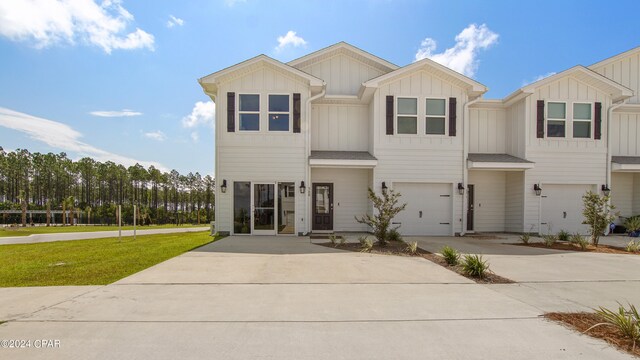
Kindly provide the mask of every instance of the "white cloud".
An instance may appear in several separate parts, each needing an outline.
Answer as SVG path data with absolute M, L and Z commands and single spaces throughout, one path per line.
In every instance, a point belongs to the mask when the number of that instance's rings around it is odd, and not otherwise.
M 124 109 L 120 111 L 94 111 L 90 112 L 91 115 L 101 117 L 126 117 L 139 116 L 143 113 L 128 109 Z
M 54 148 L 78 154 L 81 157 L 88 156 L 102 162 L 111 161 L 128 166 L 134 165 L 138 163 L 146 167 L 151 165 L 164 171 L 168 169 L 158 162 L 148 161 L 142 161 L 113 153 L 100 149 L 81 141 L 82 134 L 76 130 L 65 124 L 47 119 L 37 117 L 0 107 L 0 126 L 21 132 L 27 134 L 30 138 L 44 143 Z
M 546 78 L 552 76 L 556 74 L 556 72 L 551 72 L 535 77 L 533 80 L 529 81 L 525 80 L 522 82 L 522 86 L 525 86 L 536 82 Z
M 199 136 L 198 132 L 195 132 L 195 131 L 190 134 L 191 139 L 195 142 L 198 142 L 199 138 Z
M 162 142 L 162 141 L 166 140 L 167 137 L 162 131 L 158 130 L 156 131 L 155 131 L 144 133 L 144 136 L 151 139 Z
M 277 39 L 279 45 L 275 47 L 275 51 L 278 52 L 282 51 L 286 47 L 290 46 L 295 47 L 304 46 L 308 43 L 301 37 L 297 36 L 295 31 L 289 30 L 285 36 L 279 36 Z
M 47 0 L 13 0 L 0 2 L 0 35 L 14 41 L 21 41 L 26 42 L 37 48 L 45 48 L 60 43 L 65 43 L 73 45 L 78 41 L 100 47 L 104 51 L 109 54 L 114 50 L 121 49 L 133 49 L 146 48 L 150 50 L 154 50 L 154 36 L 139 28 L 127 33 L 127 25 L 135 19 L 122 5 L 120 0 L 106 0 L 99 4 L 92 0 L 67 0 L 63 1 Z
M 184 20 L 180 18 L 178 18 L 172 15 L 169 15 L 169 20 L 168 20 L 166 25 L 168 28 L 172 28 L 175 26 L 183 26 L 184 22 Z
M 415 62 L 427 58 L 437 62 L 469 77 L 473 77 L 478 67 L 478 62 L 477 57 L 480 50 L 486 49 L 497 42 L 499 35 L 493 32 L 484 24 L 478 26 L 472 23 L 455 37 L 456 43 L 453 47 L 447 49 L 441 53 L 433 53 L 436 49 L 437 45 L 435 40 L 431 38 L 426 38 L 421 42 L 421 46 L 418 50 L 415 56 Z
M 195 104 L 190 114 L 182 118 L 182 123 L 183 127 L 188 128 L 192 128 L 196 127 L 200 125 L 207 125 L 214 126 L 215 104 L 211 101 L 203 102 L 198 100 Z

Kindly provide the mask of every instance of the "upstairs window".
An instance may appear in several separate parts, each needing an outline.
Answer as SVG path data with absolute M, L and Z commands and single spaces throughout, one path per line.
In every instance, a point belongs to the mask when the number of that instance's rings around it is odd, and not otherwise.
M 260 96 L 256 94 L 239 94 L 239 131 L 260 131 Z
M 590 103 L 573 103 L 573 138 L 591 138 L 592 107 Z
M 445 135 L 446 109 L 446 103 L 445 99 L 426 99 L 426 109 L 425 128 L 426 134 L 441 135 Z
M 566 117 L 566 104 L 558 102 L 549 102 L 547 108 L 547 137 L 565 137 Z
M 397 98 L 397 134 L 417 134 L 417 98 Z
M 269 113 L 268 117 L 269 121 L 269 131 L 289 131 L 290 108 L 289 95 L 269 95 Z

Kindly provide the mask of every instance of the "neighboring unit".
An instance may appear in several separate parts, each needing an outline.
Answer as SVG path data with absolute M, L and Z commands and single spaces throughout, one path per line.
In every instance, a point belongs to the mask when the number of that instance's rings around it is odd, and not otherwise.
M 427 58 L 402 68 L 346 43 L 341 42 L 285 64 L 263 54 L 200 79 L 199 83 L 216 104 L 216 228 L 232 234 L 306 234 L 311 232 L 368 231 L 365 225 L 357 223 L 353 217 L 374 211 L 367 197 L 367 187 L 379 192 L 386 187 L 400 192 L 408 207 L 393 220 L 403 235 L 450 235 L 474 232 L 587 232 L 582 222 L 582 196 L 587 191 L 611 191 L 612 201 L 625 217 L 640 213 L 640 113 L 640 47 L 588 67 L 577 66 L 524 87 L 501 100 L 482 99 L 487 87 Z

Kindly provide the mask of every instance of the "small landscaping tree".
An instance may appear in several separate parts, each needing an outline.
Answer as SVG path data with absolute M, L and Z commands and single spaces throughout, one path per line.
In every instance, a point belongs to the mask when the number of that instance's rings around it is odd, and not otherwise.
M 404 210 L 407 204 L 398 205 L 400 194 L 391 189 L 383 189 L 380 197 L 370 188 L 368 190 L 368 197 L 372 202 L 375 209 L 375 215 L 366 214 L 359 218 L 355 217 L 356 221 L 367 225 L 371 228 L 377 241 L 380 246 L 386 246 L 388 239 L 388 232 L 393 218 L 399 213 Z
M 597 247 L 599 242 L 599 238 L 608 227 L 611 222 L 615 219 L 616 215 L 611 212 L 616 208 L 611 205 L 609 196 L 601 196 L 589 190 L 583 197 L 584 208 L 583 211 L 583 215 L 585 220 L 582 222 L 590 227 L 591 241 L 594 246 Z

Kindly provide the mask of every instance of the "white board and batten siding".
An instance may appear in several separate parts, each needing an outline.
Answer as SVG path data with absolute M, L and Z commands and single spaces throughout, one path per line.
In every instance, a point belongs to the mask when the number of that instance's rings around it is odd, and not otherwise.
M 506 132 L 507 136 L 506 141 L 506 153 L 510 155 L 525 159 L 527 156 L 527 120 L 528 116 L 527 109 L 527 104 L 532 100 L 528 97 L 511 104 L 506 110 L 506 116 L 508 120 L 506 124 Z
M 301 133 L 293 133 L 292 122 L 293 117 L 292 106 L 292 93 L 301 93 L 301 104 L 305 104 L 309 96 L 309 88 L 302 80 L 268 65 L 262 65 L 229 79 L 224 79 L 220 85 L 216 105 L 216 142 L 217 155 L 216 174 L 220 174 L 221 178 L 227 180 L 227 193 L 223 194 L 219 191 L 216 195 L 216 217 L 218 231 L 231 231 L 233 227 L 233 181 L 272 182 L 296 182 L 296 188 L 305 177 L 307 158 L 305 151 L 305 134 L 309 127 L 306 106 L 301 106 Z M 236 132 L 227 132 L 227 92 L 236 92 L 236 110 L 240 94 L 260 94 L 260 132 L 237 131 L 239 119 L 236 113 Z M 268 132 L 268 94 L 289 94 L 291 107 L 289 132 Z M 303 196 L 296 196 L 296 226 L 301 232 L 305 228 L 303 222 L 305 205 Z M 272 169 L 279 169 L 275 173 Z
M 612 182 L 610 188 L 612 189 L 611 194 L 611 202 L 616 207 L 616 211 L 619 212 L 620 217 L 624 218 L 633 216 L 640 215 L 640 173 L 622 172 L 613 172 L 611 178 Z M 619 219 L 619 223 L 623 221 L 623 219 Z
M 369 151 L 369 107 L 366 105 L 344 104 L 316 104 L 312 105 L 311 128 L 311 150 L 331 151 Z
M 526 189 L 525 188 L 525 172 L 515 171 L 506 173 L 505 190 L 506 201 L 505 204 L 505 231 L 510 232 L 529 232 L 532 228 L 531 224 L 524 224 L 524 201 Z M 537 228 L 537 218 L 536 223 L 533 228 Z
M 619 112 L 615 111 L 612 115 L 611 132 L 611 136 L 612 156 L 640 156 L 640 113 L 624 112 Z
M 311 177 L 312 183 L 332 183 L 334 192 L 333 196 L 334 210 L 333 216 L 334 226 L 334 231 L 369 231 L 367 225 L 358 223 L 354 217 L 363 215 L 371 212 L 370 205 L 368 199 L 368 187 L 370 186 L 372 170 L 368 169 L 351 169 L 329 168 L 311 168 Z
M 635 94 L 626 102 L 636 104 L 640 103 L 640 51 L 635 51 L 631 50 L 627 56 L 621 56 L 611 61 L 606 60 L 589 67 L 594 71 L 608 78 L 633 90 Z
M 468 184 L 474 185 L 474 225 L 473 230 L 477 232 L 501 232 L 505 231 L 506 206 L 506 202 L 511 200 L 506 198 L 507 172 L 501 171 L 485 171 L 469 170 Z
M 471 107 L 469 110 L 469 153 L 506 153 L 506 142 L 507 138 L 506 133 L 507 128 L 506 111 L 501 108 L 493 108 Z
M 384 74 L 382 70 L 373 67 L 343 53 L 338 53 L 328 58 L 300 68 L 303 71 L 326 81 L 326 95 L 357 95 L 363 82 L 364 82 Z

